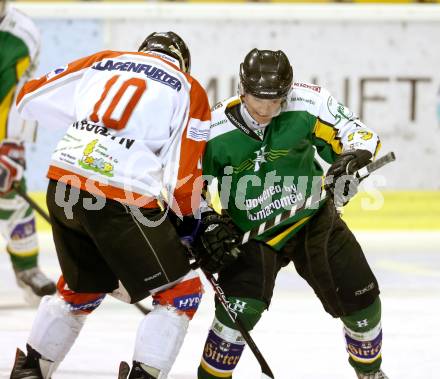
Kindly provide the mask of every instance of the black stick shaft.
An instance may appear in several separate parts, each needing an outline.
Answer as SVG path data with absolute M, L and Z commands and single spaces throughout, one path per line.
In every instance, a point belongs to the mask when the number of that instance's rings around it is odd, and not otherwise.
M 33 209 L 43 218 L 51 225 L 51 221 L 49 215 L 21 188 L 19 182 L 14 182 L 13 187 L 14 191 L 18 193 L 22 198 L 26 200 Z
M 134 303 L 133 305 L 145 315 L 149 314 L 151 311 L 152 310 L 148 308 L 139 303 Z

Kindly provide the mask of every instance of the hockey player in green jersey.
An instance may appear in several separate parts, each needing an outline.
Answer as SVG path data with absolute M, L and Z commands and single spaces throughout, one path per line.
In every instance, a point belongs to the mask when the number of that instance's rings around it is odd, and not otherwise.
M 321 86 L 303 83 L 293 83 L 293 70 L 286 55 L 281 51 L 259 50 L 255 49 L 248 53 L 240 67 L 239 95 L 214 106 L 209 139 L 203 161 L 203 172 L 209 180 L 217 179 L 221 205 L 227 216 L 208 215 L 202 219 L 202 234 L 193 246 L 201 267 L 210 272 L 219 272 L 219 283 L 233 308 L 249 330 L 253 329 L 271 300 L 278 270 L 292 261 L 297 271 L 313 289 L 328 314 L 342 320 L 349 362 L 356 372 L 357 378 L 380 379 L 387 378 L 381 369 L 381 307 L 378 284 L 355 237 L 339 216 L 334 203 L 341 207 L 354 194 L 358 183 L 347 181 L 347 174 L 352 174 L 375 157 L 380 145 L 378 136 L 358 120 L 349 109 L 339 103 Z M 217 301 L 215 317 L 207 338 L 198 372 L 198 379 L 231 378 L 245 345 L 243 340 L 221 305 Z M 334 200 L 323 200 L 313 209 L 305 209 L 255 240 L 250 241 L 238 249 L 234 241 L 239 241 L 239 234 L 258 227 L 287 209 L 301 205 L 317 187 L 320 192 L 324 171 L 315 158 L 315 152 L 330 164 L 325 183 Z M 235 225 L 236 231 L 231 231 L 231 222 Z
M 0 172 L 0 226 L 1 232 L 7 243 L 7 247 L 18 284 L 25 292 L 25 299 L 32 304 L 37 303 L 41 297 L 55 292 L 55 284 L 42 273 L 37 264 L 38 253 L 39 249 L 35 226 L 34 214 L 27 202 L 12 189 L 13 182 L 19 182 L 24 191 L 26 187 L 26 183 L 23 173 L 25 162 L 24 142 L 27 136 L 32 136 L 34 125 L 21 120 L 15 107 L 15 98 L 21 85 L 29 78 L 36 63 L 39 47 L 39 33 L 33 22 L 26 16 L 12 7 L 7 7 L 6 0 L 0 0 Z

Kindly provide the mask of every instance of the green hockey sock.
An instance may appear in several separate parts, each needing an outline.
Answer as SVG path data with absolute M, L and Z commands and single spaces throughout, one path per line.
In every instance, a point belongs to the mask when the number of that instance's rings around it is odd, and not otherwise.
M 35 252 L 35 254 L 22 256 L 23 255 L 18 255 L 8 251 L 13 267 L 15 271 L 21 271 L 29 269 L 37 266 L 38 254 L 38 252 Z
M 347 351 L 349 355 L 349 363 L 357 372 L 373 372 L 379 369 L 382 361 L 381 351 L 382 343 L 381 312 L 381 304 L 379 296 L 370 306 L 351 315 L 341 318 L 344 324 L 344 332 L 346 341 Z

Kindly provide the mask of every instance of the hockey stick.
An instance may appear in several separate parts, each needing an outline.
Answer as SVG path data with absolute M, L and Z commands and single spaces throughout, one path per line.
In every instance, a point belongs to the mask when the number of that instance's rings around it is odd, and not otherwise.
M 138 309 L 145 315 L 149 314 L 151 311 L 152 310 L 148 308 L 139 303 L 134 303 L 133 305 Z
M 286 220 L 294 216 L 303 210 L 312 208 L 317 206 L 318 203 L 325 199 L 328 195 L 325 190 L 322 190 L 318 199 L 314 199 L 314 194 L 310 195 L 299 207 L 295 205 L 291 208 L 277 215 L 276 217 L 261 224 L 256 228 L 244 233 L 240 244 L 245 244 L 250 240 L 264 233 L 270 229 L 280 224 Z M 395 160 L 395 156 L 394 152 L 390 152 L 382 157 L 367 165 L 353 174 L 356 179 L 360 180 L 364 179 L 376 170 Z
M 249 347 L 257 360 L 260 366 L 262 373 L 261 379 L 274 379 L 274 376 L 269 366 L 250 334 L 246 329 L 238 315 L 236 311 L 230 308 L 229 303 L 226 297 L 224 292 L 213 275 L 203 270 L 202 271 L 213 287 L 215 294 L 217 298 L 220 302 L 228 315 L 232 321 L 236 326 L 238 330 Z
M 20 187 L 20 183 L 18 182 L 14 182 L 13 186 L 12 186 L 14 191 L 25 200 L 26 200 L 31 207 L 43 218 L 50 224 L 51 224 L 50 216 Z M 148 308 L 138 303 L 134 303 L 133 305 L 138 309 L 145 315 L 152 311 Z
M 21 188 L 20 183 L 21 182 L 14 182 L 12 187 L 14 191 L 24 199 L 38 214 L 50 224 L 51 224 L 51 221 L 49 216 L 32 198 Z

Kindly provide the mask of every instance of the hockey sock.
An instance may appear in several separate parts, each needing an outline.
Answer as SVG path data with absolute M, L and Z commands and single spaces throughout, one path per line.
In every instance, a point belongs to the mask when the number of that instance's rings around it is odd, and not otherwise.
M 346 342 L 347 351 L 349 355 L 349 363 L 357 372 L 373 372 L 379 369 L 382 361 L 381 353 L 382 339 L 381 316 L 381 305 L 380 298 L 377 297 L 373 304 L 349 316 L 341 318 L 344 324 L 344 331 Z
M 27 208 L 25 208 L 13 211 L 13 213 L 17 212 L 24 212 L 24 214 L 18 221 L 10 222 L 8 237 L 7 252 L 9 253 L 12 264 L 15 271 L 23 271 L 37 266 L 37 259 L 39 250 L 38 246 L 38 242 L 36 234 L 35 218 L 31 208 L 27 206 Z M 8 220 L 13 217 L 13 214 L 8 215 L 11 211 L 0 210 L 0 220 Z
M 38 252 L 38 251 L 35 252 L 28 256 L 26 255 L 17 254 L 13 253 L 9 248 L 7 250 L 9 254 L 13 267 L 15 271 L 23 271 L 37 266 Z
M 198 379 L 232 378 L 232 374 L 241 356 L 245 346 L 245 342 L 235 325 L 229 317 L 221 304 L 216 301 L 216 310 L 215 317 L 206 341 L 201 361 L 198 370 Z M 252 330 L 261 317 L 262 313 L 267 307 L 266 303 L 259 300 L 249 298 L 227 297 L 230 303 L 230 307 L 236 311 L 247 330 Z

